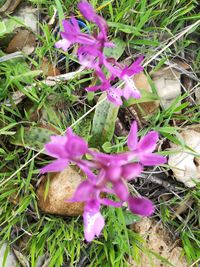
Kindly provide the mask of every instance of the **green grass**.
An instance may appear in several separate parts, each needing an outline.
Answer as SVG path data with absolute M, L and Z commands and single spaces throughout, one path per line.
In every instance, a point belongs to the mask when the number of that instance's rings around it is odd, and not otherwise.
M 58 61 L 59 53 L 54 47 L 56 37 L 43 19 L 40 23 L 40 33 L 37 37 L 39 41 L 33 56 L 9 60 L 0 63 L 0 185 L 0 230 L 0 241 L 19 246 L 21 240 L 26 238 L 26 245 L 21 250 L 32 266 L 36 265 L 38 257 L 44 255 L 49 262 L 49 266 L 59 267 L 66 263 L 70 266 L 78 266 L 79 261 L 84 259 L 88 266 L 128 266 L 128 257 L 133 257 L 138 263 L 140 250 L 146 251 L 142 238 L 127 227 L 127 212 L 123 209 L 104 208 L 103 212 L 106 218 L 106 226 L 100 239 L 96 240 L 90 244 L 84 243 L 82 218 L 62 218 L 57 216 L 43 215 L 38 209 L 35 188 L 38 181 L 38 169 L 46 163 L 46 158 L 42 153 L 36 157 L 36 153 L 43 147 L 44 142 L 51 132 L 43 132 L 40 127 L 46 125 L 60 133 L 64 132 L 67 127 L 74 123 L 74 131 L 90 141 L 91 136 L 95 102 L 99 94 L 91 95 L 85 93 L 84 89 L 91 77 L 91 71 L 83 71 L 80 76 L 66 81 L 57 82 L 54 86 L 48 86 L 40 81 L 46 78 L 41 72 L 42 61 L 45 56 L 54 64 Z M 127 57 L 134 58 L 141 54 L 146 55 L 146 61 L 150 59 L 188 26 L 200 19 L 200 9 L 198 1 L 142 0 L 99 1 L 91 0 L 92 5 L 108 20 L 110 28 L 110 39 L 118 38 L 124 41 L 126 46 L 119 59 L 123 59 Z M 194 189 L 183 189 L 178 197 L 174 195 L 169 201 L 160 204 L 156 216 L 162 219 L 163 223 L 180 236 L 188 263 L 191 264 L 199 259 L 200 255 L 199 209 L 200 201 L 200 189 L 199 185 Z M 148 130 L 153 129 L 159 131 L 164 139 L 179 143 L 176 133 L 183 124 L 189 125 L 199 123 L 200 115 L 198 106 L 191 106 L 187 99 L 188 94 L 184 94 L 178 99 L 165 111 L 161 109 L 151 117 L 146 118 L 145 127 L 139 134 L 144 135 Z M 199 77 L 200 55 L 198 40 L 200 33 L 199 28 L 195 27 L 188 33 L 168 48 L 155 60 L 147 66 L 146 72 L 158 70 L 168 59 L 187 57 L 197 78 Z M 78 16 L 76 1 L 72 2 L 68 0 L 34 0 L 29 2 L 42 13 L 47 12 L 51 18 L 56 7 L 61 20 L 64 14 L 68 17 L 73 13 Z M 98 145 L 98 148 L 108 152 L 123 152 L 126 136 L 115 136 Z M 192 207 L 178 217 L 173 218 L 175 205 L 179 205 L 186 199 L 193 199 Z M 70 54 L 64 53 L 66 57 L 66 69 L 70 68 L 70 61 L 76 69 L 77 60 Z M 19 104 L 13 98 L 13 94 L 16 90 L 24 95 Z M 152 86 L 155 98 L 156 91 L 152 81 L 150 81 Z M 177 107 L 176 103 L 181 100 L 182 104 Z M 0 49 L 0 56 L 5 55 Z M 162 154 L 169 155 L 168 150 Z M 175 128 L 173 121 L 178 122 Z

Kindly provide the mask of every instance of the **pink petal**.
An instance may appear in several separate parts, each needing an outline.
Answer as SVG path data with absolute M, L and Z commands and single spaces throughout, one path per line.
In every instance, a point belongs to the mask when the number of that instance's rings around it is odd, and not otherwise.
M 88 150 L 88 145 L 83 138 L 79 137 L 80 136 L 75 135 L 71 129 L 72 128 L 68 128 L 67 132 L 66 133 L 67 140 L 68 140 L 66 144 L 65 143 L 65 148 L 67 152 L 68 152 L 70 157 L 79 157 L 84 155 Z
M 55 43 L 55 47 L 59 49 L 61 49 L 66 52 L 70 46 L 71 44 L 71 42 L 65 39 L 63 39 L 59 40 L 59 41 Z
M 49 172 L 59 172 L 65 169 L 68 165 L 68 161 L 64 159 L 60 159 L 56 160 L 53 162 L 40 169 L 40 173 L 43 174 Z
M 78 5 L 78 7 L 83 16 L 89 21 L 95 22 L 94 21 L 94 19 L 96 15 L 95 11 L 91 5 L 86 1 L 81 1 Z
M 137 132 L 138 130 L 136 121 L 134 121 L 131 126 L 131 127 L 128 137 L 127 143 L 130 150 L 135 150 L 137 147 L 138 140 L 137 136 Z
M 145 154 L 140 156 L 140 162 L 145 166 L 154 166 L 166 163 L 166 158 L 162 156 L 157 154 L 149 153 L 150 154 Z
M 133 62 L 131 66 L 124 68 L 124 69 L 121 74 L 122 78 L 124 75 L 131 76 L 140 72 L 144 69 L 141 65 L 140 65 L 144 58 L 144 56 L 140 56 L 135 62 Z
M 68 158 L 68 154 L 66 150 L 65 149 L 65 145 L 67 141 L 67 140 L 66 136 L 51 136 L 51 141 L 45 145 L 45 149 L 48 154 L 49 155 L 56 158 L 62 158 L 62 159 L 66 158 L 66 159 Z
M 134 98 L 138 99 L 142 96 L 141 95 L 139 91 L 136 87 L 134 82 L 133 79 L 128 77 L 129 76 L 124 76 L 125 86 L 123 90 L 123 94 L 124 98 L 128 100 L 130 98 Z
M 121 106 L 123 102 L 122 103 L 121 95 L 122 97 L 122 92 L 121 90 L 117 88 L 113 88 L 111 87 L 107 92 L 107 97 L 109 101 L 113 103 L 113 104 L 117 106 Z
M 74 194 L 72 198 L 70 199 L 66 199 L 67 202 L 79 202 L 86 201 L 92 199 L 93 196 L 92 196 L 94 188 L 94 187 L 90 182 L 86 180 L 87 181 L 84 181 L 79 185 Z
M 108 179 L 113 182 L 114 182 L 120 179 L 121 174 L 122 170 L 123 169 L 119 166 L 115 164 L 116 165 L 113 165 L 109 166 L 106 170 L 106 175 L 107 179 Z
M 151 131 L 138 142 L 138 150 L 142 151 L 143 152 L 147 152 L 145 153 L 151 152 L 155 150 L 157 141 L 158 141 L 159 137 L 158 133 L 154 131 Z
M 118 197 L 120 199 L 123 201 L 126 201 L 127 199 L 129 194 L 127 186 L 122 180 L 120 180 L 115 183 L 113 183 L 113 188 L 115 193 Z
M 87 212 L 83 214 L 84 222 L 84 234 L 86 241 L 91 242 L 95 237 L 96 236 L 98 237 L 100 234 L 105 224 L 105 222 L 103 216 L 98 212 L 94 214 L 92 213 Z
M 135 178 L 141 173 L 143 168 L 142 167 L 140 164 L 136 163 L 131 163 L 124 165 L 122 168 L 122 177 L 126 179 L 126 180 L 130 180 Z
M 148 199 L 140 197 L 135 197 L 129 196 L 128 202 L 129 206 L 129 209 L 134 213 L 143 216 L 150 216 L 154 211 L 154 207 L 152 202 Z
M 100 203 L 96 200 L 92 201 L 91 201 L 86 204 L 83 215 L 84 225 L 84 232 L 85 238 L 88 242 L 92 241 L 95 237 L 96 236 L 98 237 L 100 234 L 105 224 L 105 223 L 104 219 L 99 211 L 100 207 Z

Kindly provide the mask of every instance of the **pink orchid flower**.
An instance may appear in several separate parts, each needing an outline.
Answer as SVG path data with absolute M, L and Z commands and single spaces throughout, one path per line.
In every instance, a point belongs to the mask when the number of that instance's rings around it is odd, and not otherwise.
M 100 235 L 105 223 L 100 211 L 101 205 L 117 207 L 121 207 L 124 202 L 127 202 L 129 209 L 134 213 L 143 216 L 150 216 L 154 211 L 153 203 L 148 199 L 141 197 L 134 197 L 130 195 L 127 184 L 127 181 L 134 179 L 142 172 L 144 166 L 156 165 L 165 163 L 166 159 L 159 155 L 151 153 L 155 150 L 158 139 L 158 134 L 153 131 L 149 133 L 138 141 L 137 134 L 137 126 L 136 122 L 133 122 L 128 138 L 128 147 L 131 150 L 123 153 L 109 155 L 104 153 L 94 151 L 88 148 L 87 143 L 80 137 L 74 134 L 69 127 L 65 136 L 52 136 L 50 142 L 45 145 L 46 152 L 51 156 L 57 159 L 54 162 L 49 164 L 41 169 L 40 173 L 61 171 L 71 162 L 77 164 L 87 176 L 87 179 L 80 183 L 71 199 L 65 200 L 71 202 L 85 202 L 85 206 L 83 215 L 84 225 L 84 231 L 85 239 L 89 242 Z M 114 201 L 108 198 L 109 195 L 115 195 L 119 201 Z M 86 153 L 91 155 L 91 160 L 82 159 Z

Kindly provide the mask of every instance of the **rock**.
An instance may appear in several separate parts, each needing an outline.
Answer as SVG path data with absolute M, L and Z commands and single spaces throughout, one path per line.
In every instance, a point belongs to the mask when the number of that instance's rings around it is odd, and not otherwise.
M 182 248 L 173 240 L 170 235 L 164 227 L 162 223 L 157 222 L 148 218 L 144 218 L 140 221 L 132 225 L 132 230 L 142 235 L 145 241 L 145 244 L 147 248 L 155 253 L 160 255 L 172 264 L 177 267 L 186 267 L 188 266 L 185 258 L 182 254 Z M 148 257 L 147 253 L 141 252 L 140 258 L 141 262 L 137 265 L 131 258 L 129 261 L 131 267 L 149 267 L 153 266 L 160 267 L 168 267 L 169 265 L 163 261 L 162 261 L 152 254 Z
M 161 69 L 153 74 L 152 77 L 153 80 L 157 90 L 157 92 L 160 98 L 160 102 L 163 109 L 167 109 L 177 97 L 181 95 L 180 75 L 180 73 L 174 69 L 173 70 L 170 68 L 161 68 Z M 177 106 L 181 104 L 182 103 L 177 103 Z
M 187 127 L 180 133 L 180 137 L 184 143 L 184 147 L 180 145 L 178 145 L 171 143 L 170 144 L 172 151 L 179 151 L 178 153 L 170 154 L 169 157 L 168 163 L 173 172 L 176 179 L 181 182 L 185 184 L 185 186 L 189 187 L 193 187 L 197 184 L 194 182 L 200 182 L 200 159 L 199 157 L 195 157 L 194 153 L 200 154 L 200 124 L 198 125 L 192 125 L 191 127 Z M 193 151 L 185 147 L 186 146 L 190 147 Z
M 7 256 L 6 262 L 4 266 L 5 267 L 15 267 L 19 266 L 16 258 L 13 252 L 10 250 Z M 4 253 L 6 252 L 7 245 L 5 242 L 0 249 L 0 266 L 3 266 Z
M 66 202 L 65 199 L 70 199 L 73 195 L 77 187 L 82 180 L 82 178 L 79 173 L 70 167 L 68 167 L 61 172 L 57 173 L 49 174 L 50 178 L 48 193 L 46 199 L 44 198 L 47 179 L 47 176 L 43 179 L 37 191 L 38 203 L 39 208 L 44 212 L 47 213 L 65 216 L 75 216 L 82 215 L 84 206 L 84 203 L 80 202 L 78 203 L 74 203 Z

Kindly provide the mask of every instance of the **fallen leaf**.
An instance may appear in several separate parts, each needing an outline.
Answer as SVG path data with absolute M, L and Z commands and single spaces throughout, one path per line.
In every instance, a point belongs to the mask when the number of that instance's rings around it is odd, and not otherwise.
M 8 53 L 12 53 L 17 51 L 21 51 L 27 55 L 29 55 L 34 51 L 36 44 L 36 39 L 35 35 L 30 32 L 27 30 L 20 30 L 11 40 L 8 46 L 5 51 Z
M 130 110 L 132 107 L 135 109 L 139 117 L 154 115 L 152 114 L 158 109 L 159 105 L 159 100 L 153 100 L 152 102 L 150 97 L 148 102 L 144 101 L 143 103 L 132 105 L 134 106 L 129 107 Z M 144 91 L 148 93 L 152 93 L 152 90 L 150 85 L 146 76 L 142 71 L 141 73 L 134 75 L 133 79 L 136 86 L 141 92 L 143 95 L 144 97 L 144 93 L 141 91 Z
M 0 14 L 3 15 L 11 14 L 16 8 L 20 3 L 23 0 L 7 0 L 4 4 L 4 5 L 0 7 Z
M 173 215 L 171 220 L 173 220 L 177 217 L 178 217 L 187 210 L 189 209 L 194 202 L 195 201 L 191 198 L 188 199 L 189 198 L 184 199 L 174 210 L 174 215 Z
M 45 76 L 55 76 L 60 75 L 60 71 L 51 63 L 49 62 L 47 58 L 44 57 L 41 65 L 41 68 Z
M 188 267 L 185 257 L 183 256 L 182 249 L 172 238 L 169 232 L 165 229 L 164 225 L 153 220 L 148 218 L 143 218 L 140 222 L 136 222 L 136 223 L 132 225 L 132 230 L 140 234 L 144 238 L 145 244 L 148 249 L 155 254 L 150 254 L 150 258 L 146 253 L 141 252 L 140 257 L 140 263 L 135 263 L 132 258 L 129 261 L 131 267 L 149 267 L 153 266 L 160 267 L 167 267 L 171 265 L 167 264 L 170 262 L 173 266 L 180 267 Z M 157 253 L 158 257 L 154 256 Z M 162 256 L 163 260 L 159 257 Z
M 70 167 L 68 167 L 61 172 L 50 174 L 49 177 L 49 182 L 47 176 L 42 180 L 37 191 L 38 205 L 41 210 L 46 213 L 55 214 L 65 216 L 75 216 L 83 214 L 84 202 L 78 202 L 74 203 L 70 202 L 65 202 L 72 197 L 77 187 L 83 179 L 79 173 Z
M 195 93 L 196 103 L 198 105 L 200 105 L 200 87 L 199 87 L 195 89 Z
M 200 156 L 200 124 L 196 125 L 193 125 L 189 127 L 186 127 L 180 134 L 180 136 L 179 140 L 181 140 L 184 145 L 184 148 L 183 146 L 172 143 L 170 143 L 171 149 L 173 151 L 178 151 L 177 153 L 171 154 L 170 153 L 168 163 L 173 172 L 176 179 L 177 180 L 185 184 L 185 186 L 189 187 L 193 187 L 197 184 L 194 182 L 200 182 L 200 157 L 198 157 L 199 154 Z M 197 156 L 195 155 L 196 152 Z
M 174 69 L 169 68 L 165 67 L 167 68 L 162 68 L 158 71 L 154 73 L 153 72 L 152 78 L 154 83 L 157 90 L 157 92 L 160 98 L 160 102 L 163 109 L 167 109 L 177 97 L 181 95 L 180 75 L 180 73 Z M 177 106 L 181 104 L 177 103 Z

